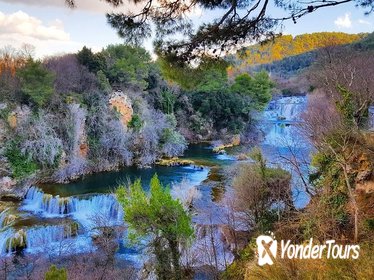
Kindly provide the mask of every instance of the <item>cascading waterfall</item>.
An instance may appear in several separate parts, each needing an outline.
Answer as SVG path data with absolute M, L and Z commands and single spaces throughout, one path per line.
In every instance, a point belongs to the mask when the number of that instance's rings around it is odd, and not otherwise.
M 86 230 L 90 230 L 95 227 L 95 223 L 101 223 L 105 222 L 105 226 L 111 226 L 121 224 L 123 220 L 123 210 L 113 195 L 109 194 L 99 194 L 84 198 L 80 197 L 67 197 L 69 198 L 49 195 L 44 193 L 39 189 L 35 187 L 31 187 L 28 192 L 24 201 L 24 204 L 21 209 L 35 213 L 45 217 L 64 217 L 69 216 L 78 221 Z
M 300 143 L 299 139 L 296 138 L 298 134 L 296 131 L 295 123 L 300 121 L 302 112 L 306 109 L 307 100 L 307 96 L 296 96 L 292 97 L 285 97 L 271 101 L 267 109 L 264 111 L 262 119 L 263 125 L 263 129 L 265 132 L 265 137 L 264 144 L 272 146 L 281 147 L 294 146 L 295 142 Z
M 6 220 L 7 214 L 9 210 L 8 208 L 6 209 L 1 212 L 0 213 L 0 230 L 4 227 L 6 226 Z
M 0 255 L 2 255 L 6 254 L 9 250 L 9 242 L 8 240 L 13 237 L 15 233 L 13 229 L 7 226 L 9 225 L 8 220 L 8 215 L 9 209 L 7 208 L 0 213 Z
M 300 124 L 302 121 L 301 115 L 307 106 L 308 96 L 294 96 L 292 97 L 284 97 L 273 100 L 263 114 L 261 120 L 261 127 L 264 133 L 265 138 L 261 144 L 262 150 L 267 159 L 269 164 L 274 164 L 278 167 L 281 162 L 281 167 L 289 171 L 292 175 L 292 184 L 295 203 L 295 207 L 303 207 L 309 202 L 309 196 L 305 192 L 302 182 L 299 175 L 295 170 L 293 165 L 285 159 L 290 159 L 295 160 L 294 157 L 302 163 L 310 161 L 310 155 L 311 147 L 309 142 L 305 139 L 305 135 L 300 130 Z M 308 166 L 305 165 L 300 168 L 306 179 L 308 172 Z
M 24 249 L 29 253 L 34 253 L 47 252 L 50 254 L 68 254 L 72 252 L 85 252 L 94 249 L 90 236 L 78 235 L 78 229 L 76 223 L 67 223 L 65 224 L 34 227 L 17 230 L 17 231 L 12 228 L 8 228 L 0 232 L 0 256 L 8 254 L 18 249 Z
M 264 114 L 264 120 L 271 121 L 277 121 L 281 120 L 290 121 L 299 121 L 301 113 L 305 108 L 307 100 L 307 96 L 294 96 L 292 97 L 283 97 L 279 99 L 276 99 L 270 102 L 268 107 Z
M 22 207 L 23 210 L 30 211 L 35 213 L 40 212 L 43 216 L 48 217 L 61 217 L 67 213 L 67 205 L 69 198 L 62 198 L 58 196 L 53 196 L 49 194 L 46 194 L 39 189 L 35 187 L 30 187 L 27 193 L 24 201 L 24 205 Z
M 60 225 L 56 225 L 40 227 L 30 228 L 26 230 L 26 251 L 30 253 L 35 253 L 42 252 L 47 250 L 49 254 L 61 255 L 74 253 L 81 252 L 86 252 L 91 250 L 94 248 L 90 237 L 86 235 L 78 235 L 76 224 L 70 223 L 71 224 Z
M 0 256 L 3 255 L 7 254 L 9 247 L 8 243 L 9 244 L 8 240 L 13 237 L 15 233 L 13 229 L 12 228 L 8 228 L 6 229 L 1 229 L 0 232 Z

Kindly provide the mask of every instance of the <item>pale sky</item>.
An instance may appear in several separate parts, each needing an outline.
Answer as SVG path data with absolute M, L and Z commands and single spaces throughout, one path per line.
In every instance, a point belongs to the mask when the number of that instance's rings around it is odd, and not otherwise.
M 77 0 L 78 8 L 71 10 L 64 5 L 64 0 L 0 0 L 0 48 L 9 45 L 19 47 L 25 43 L 35 46 L 37 56 L 41 57 L 56 54 L 75 52 L 85 45 L 97 52 L 109 44 L 121 43 L 122 39 L 117 36 L 116 31 L 109 26 L 106 21 L 105 12 L 113 10 L 110 6 L 98 0 Z M 352 3 L 318 11 L 299 20 L 297 24 L 290 22 L 285 25 L 283 33 L 295 35 L 299 34 L 326 31 L 338 31 L 350 33 L 369 32 L 374 32 L 374 14 L 365 17 L 363 9 L 354 7 Z M 210 18 L 214 18 L 214 14 L 208 15 L 198 10 L 194 15 L 194 19 L 197 23 Z M 143 46 L 151 51 L 153 43 L 149 39 Z M 278 10 L 271 8 L 269 14 L 278 15 Z M 129 10 L 135 7 L 125 6 L 120 9 Z

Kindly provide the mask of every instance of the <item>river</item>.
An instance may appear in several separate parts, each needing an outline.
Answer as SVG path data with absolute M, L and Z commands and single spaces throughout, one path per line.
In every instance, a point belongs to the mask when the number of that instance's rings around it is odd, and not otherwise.
M 210 186 L 203 183 L 207 178 L 212 167 L 219 168 L 236 163 L 235 157 L 224 154 L 215 154 L 208 144 L 198 144 L 189 146 L 183 158 L 195 160 L 197 166 L 179 166 L 171 167 L 159 166 L 143 169 L 132 167 L 127 167 L 118 171 L 106 172 L 89 175 L 69 184 L 53 184 L 33 186 L 29 189 L 25 198 L 21 203 L 2 205 L 3 210 L 0 214 L 0 255 L 10 254 L 18 242 L 23 242 L 23 251 L 30 254 L 43 253 L 47 250 L 48 254 L 57 255 L 92 251 L 96 249 L 92 238 L 100 216 L 100 222 L 105 221 L 105 226 L 123 226 L 123 212 L 112 193 L 119 184 L 124 184 L 141 177 L 143 186 L 147 190 L 151 177 L 157 172 L 162 184 L 174 186 L 183 181 L 189 185 L 198 186 L 203 197 L 197 202 L 198 208 L 209 213 L 221 210 L 219 203 L 215 201 L 215 190 Z M 297 129 L 301 113 L 305 108 L 307 97 L 285 97 L 272 101 L 267 109 L 259 118 L 259 125 L 264 135 L 261 147 L 270 164 L 288 169 L 293 173 L 293 190 L 296 207 L 303 207 L 308 201 L 308 197 L 304 192 L 298 176 L 290 165 L 284 162 L 284 158 L 294 155 L 307 163 L 303 169 L 303 175 L 307 174 L 308 168 L 310 148 Z M 137 264 L 141 263 L 141 255 L 137 249 L 130 246 L 124 241 L 120 239 L 120 248 L 117 255 Z M 204 224 L 205 215 L 196 215 L 193 220 L 197 224 Z

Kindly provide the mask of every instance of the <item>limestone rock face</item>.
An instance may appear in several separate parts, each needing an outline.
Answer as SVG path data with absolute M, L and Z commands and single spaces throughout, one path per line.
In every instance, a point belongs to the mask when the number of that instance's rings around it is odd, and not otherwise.
M 128 122 L 131 120 L 133 113 L 133 109 L 131 103 L 131 101 L 127 95 L 126 95 L 121 91 L 116 91 L 111 94 L 109 101 L 109 104 L 112 109 L 117 111 L 120 115 L 121 122 L 125 126 L 123 127 L 127 127 Z
M 79 104 L 69 104 L 69 110 L 71 118 L 71 122 L 73 123 L 74 139 L 72 149 L 72 157 L 74 158 L 79 157 L 86 158 L 88 151 L 87 135 L 86 133 L 85 124 L 87 113 L 86 109 L 82 108 Z

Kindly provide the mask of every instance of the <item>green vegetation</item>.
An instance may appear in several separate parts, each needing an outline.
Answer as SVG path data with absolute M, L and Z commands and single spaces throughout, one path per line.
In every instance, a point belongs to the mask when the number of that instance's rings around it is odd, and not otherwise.
M 95 54 L 92 52 L 93 51 L 85 46 L 84 46 L 81 51 L 78 52 L 77 55 L 78 62 L 82 65 L 84 65 L 90 72 L 97 73 L 106 69 L 106 62 L 104 57 L 101 53 Z
M 123 84 L 127 86 L 133 86 L 138 87 L 142 89 L 146 89 L 148 85 L 147 79 L 151 57 L 145 49 L 141 48 L 137 48 L 125 45 L 110 45 L 104 50 L 103 54 L 107 59 L 107 73 L 109 81 L 114 85 Z
M 54 265 L 52 265 L 46 273 L 45 276 L 45 280 L 67 280 L 67 273 L 65 268 L 61 268 L 59 269 Z
M 53 87 L 54 75 L 45 68 L 40 61 L 35 61 L 31 59 L 26 63 L 26 65 L 17 71 L 17 75 L 20 80 L 22 93 L 29 97 L 31 101 L 37 105 L 37 106 L 42 107 L 49 101 L 53 93 Z
M 137 131 L 139 131 L 141 129 L 142 125 L 142 121 L 139 115 L 134 114 L 128 124 L 128 127 L 133 129 Z
M 155 268 L 158 279 L 182 279 L 182 273 L 180 263 L 180 246 L 187 246 L 192 237 L 194 232 L 191 224 L 191 218 L 185 210 L 179 200 L 175 200 L 171 197 L 169 188 L 162 185 L 155 174 L 150 183 L 150 191 L 149 195 L 143 190 L 140 179 L 136 181 L 127 188 L 123 186 L 118 188 L 116 192 L 117 198 L 124 210 L 124 220 L 129 226 L 129 236 L 135 242 L 143 237 L 149 238 L 149 244 L 151 252 L 155 255 L 156 259 Z
M 5 154 L 10 164 L 12 171 L 13 176 L 18 179 L 24 178 L 25 177 L 34 173 L 38 170 L 38 167 L 36 163 L 26 155 L 24 155 L 21 151 L 19 147 L 19 142 L 14 140 L 9 143 L 6 149 Z
M 272 97 L 271 90 L 274 85 L 271 81 L 267 72 L 263 71 L 256 73 L 252 78 L 248 73 L 241 74 L 236 77 L 234 82 L 231 87 L 231 92 L 249 96 L 251 99 L 251 104 L 255 109 L 260 111 L 265 109 L 265 108 Z

